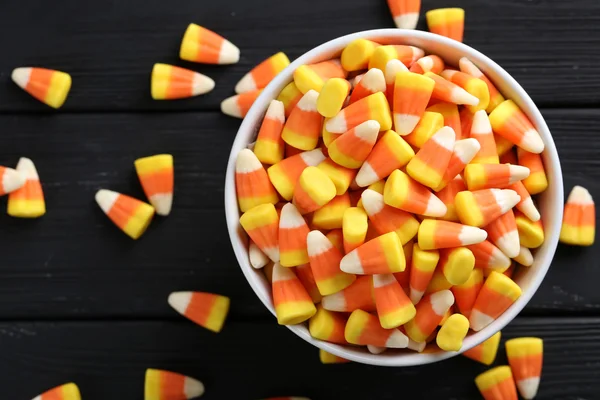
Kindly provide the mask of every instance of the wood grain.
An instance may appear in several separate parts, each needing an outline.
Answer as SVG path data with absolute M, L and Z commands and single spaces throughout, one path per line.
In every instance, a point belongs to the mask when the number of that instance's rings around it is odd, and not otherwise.
M 283 50 L 293 59 L 329 39 L 361 30 L 394 27 L 385 1 L 345 0 L 343 8 L 335 1 L 305 0 L 300 8 L 287 1 L 257 0 L 250 2 L 223 0 L 216 2 L 180 1 L 172 5 L 161 0 L 96 2 L 92 4 L 76 2 L 49 2 L 42 0 L 28 0 L 26 8 L 17 0 L 6 0 L 0 16 L 0 48 L 3 52 L 0 62 L 0 111 L 50 111 L 47 107 L 36 102 L 10 82 L 10 72 L 16 66 L 34 65 L 60 69 L 71 73 L 74 80 L 72 92 L 65 106 L 64 111 L 133 110 L 218 110 L 220 101 L 232 94 L 235 83 L 253 66 L 275 52 Z M 596 34 L 600 11 L 600 3 L 595 0 L 550 0 L 520 1 L 462 0 L 459 5 L 467 11 L 465 42 L 489 56 L 505 68 L 521 83 L 540 106 L 600 105 L 600 54 L 595 50 L 600 44 L 600 37 Z M 151 101 L 149 94 L 149 75 L 154 62 L 173 63 L 198 70 L 214 78 L 218 84 L 212 93 L 195 99 L 170 102 Z M 179 43 L 185 27 L 191 22 L 195 22 L 217 31 L 240 47 L 243 56 L 238 64 L 230 66 L 205 66 L 183 62 L 178 59 Z M 423 1 L 423 11 L 450 5 L 444 0 Z M 418 29 L 427 29 L 423 14 Z

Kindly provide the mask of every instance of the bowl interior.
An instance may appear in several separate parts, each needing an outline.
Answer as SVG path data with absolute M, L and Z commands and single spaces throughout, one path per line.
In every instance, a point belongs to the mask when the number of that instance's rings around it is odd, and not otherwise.
M 449 64 L 457 66 L 459 58 L 466 56 L 478 66 L 492 81 L 505 97 L 514 100 L 530 119 L 541 135 L 546 146 L 543 157 L 550 187 L 537 199 L 545 231 L 545 243 L 536 251 L 534 264 L 528 268 L 522 268 L 514 278 L 523 290 L 522 296 L 499 318 L 480 332 L 469 334 L 460 352 L 447 352 L 439 351 L 419 353 L 406 351 L 388 351 L 376 356 L 362 348 L 338 345 L 314 339 L 310 335 L 305 323 L 288 327 L 297 335 L 316 346 L 341 357 L 366 364 L 389 366 L 405 366 L 425 364 L 450 358 L 482 342 L 504 327 L 521 311 L 536 291 L 548 270 L 557 245 L 563 209 L 563 186 L 560 165 L 556 148 L 548 128 L 538 109 L 524 90 L 507 72 L 486 56 L 466 45 L 444 37 L 425 32 L 395 29 L 383 29 L 360 32 L 341 37 L 317 47 L 297 59 L 265 88 L 246 116 L 238 132 L 231 151 L 226 177 L 225 198 L 226 216 L 231 242 L 238 261 L 243 272 L 256 294 L 269 310 L 274 314 L 270 285 L 260 270 L 254 270 L 249 263 L 247 247 L 248 240 L 239 223 L 239 211 L 236 198 L 234 176 L 235 159 L 239 151 L 254 141 L 269 102 L 276 97 L 286 84 L 292 81 L 292 73 L 298 66 L 338 57 L 345 46 L 353 40 L 360 38 L 370 39 L 382 44 L 403 44 L 417 46 L 429 53 L 437 54 Z

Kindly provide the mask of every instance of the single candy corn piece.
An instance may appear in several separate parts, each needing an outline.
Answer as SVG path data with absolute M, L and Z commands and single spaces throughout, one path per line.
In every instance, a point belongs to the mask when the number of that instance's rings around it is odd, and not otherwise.
M 344 70 L 349 71 L 359 71 L 367 68 L 369 60 L 376 47 L 380 46 L 378 43 L 364 39 L 356 39 L 348 44 L 341 53 L 341 64 Z
M 333 199 L 313 213 L 312 222 L 312 227 L 318 229 L 340 229 L 343 225 L 343 217 L 346 210 L 351 207 L 350 195 L 347 193 L 342 194 L 342 195 L 334 197 Z
M 303 215 L 317 210 L 326 204 L 336 196 L 336 190 L 335 186 L 329 177 L 321 170 L 316 167 L 309 166 L 301 174 L 295 189 L 293 199 L 293 204 L 297 207 L 299 212 Z
M 277 97 L 277 100 L 282 102 L 284 105 L 286 118 L 289 117 L 291 112 L 302 97 L 303 97 L 303 93 L 297 88 L 296 84 L 293 81 L 284 87 Z
M 505 100 L 503 96 L 489 79 L 468 59 L 468 58 L 464 57 L 459 60 L 459 67 L 462 72 L 466 73 L 485 82 L 488 87 L 490 98 L 489 103 L 486 109 L 487 113 L 491 113 L 497 106 Z
M 353 274 L 364 275 L 393 273 L 403 271 L 406 266 L 402 245 L 398 236 L 395 232 L 391 232 L 372 239 L 344 256 L 340 263 L 340 269 L 345 272 Z
M 294 268 L 296 275 L 311 298 L 314 303 L 316 304 L 322 301 L 322 296 L 319 291 L 317 286 L 315 280 L 311 267 L 309 263 L 298 266 Z
M 262 91 L 262 89 L 252 91 L 232 96 L 222 101 L 220 107 L 222 112 L 226 115 L 234 117 L 243 119 L 254 102 L 258 97 Z
M 465 283 L 469 278 L 475 264 L 475 259 L 473 254 L 467 247 L 459 247 L 441 251 L 441 255 L 439 263 L 441 271 L 450 284 L 455 285 L 460 285 Z
M 174 292 L 169 295 L 168 300 L 169 305 L 177 312 L 199 325 L 205 328 L 217 333 L 221 331 L 229 310 L 230 304 L 230 300 L 228 297 L 210 293 L 198 292 Z
M 344 332 L 347 319 L 340 313 L 330 311 L 323 308 L 322 305 L 318 305 L 316 314 L 311 317 L 309 321 L 309 332 L 313 338 L 339 344 L 348 344 L 344 336 Z
M 479 99 L 479 103 L 475 106 L 468 106 L 472 112 L 476 112 L 480 110 L 486 110 L 489 104 L 490 96 L 489 89 L 485 82 L 466 73 L 448 69 L 443 71 L 440 75 L 444 78 L 466 90 L 470 94 Z
M 273 270 L 272 284 L 273 300 L 274 305 L 278 322 L 281 325 L 294 325 L 305 321 L 312 317 L 316 312 L 316 308 L 311 298 L 304 287 L 291 268 L 282 267 L 279 263 L 275 263 Z
M 418 22 L 421 5 L 421 0 L 387 0 L 388 5 L 396 26 L 397 28 L 404 29 L 415 29 Z
M 431 112 L 439 113 L 443 116 L 444 120 L 443 124 L 453 129 L 456 136 L 456 140 L 460 140 L 464 137 L 468 137 L 468 133 L 463 134 L 462 129 L 459 111 L 457 105 L 452 103 L 441 102 L 427 108 L 426 111 Z
M 521 181 L 518 181 L 508 187 L 518 193 L 521 198 L 520 202 L 516 206 L 517 209 L 528 217 L 531 221 L 538 221 L 541 217 L 541 216 L 531 197 L 531 196 Z
M 257 137 L 255 146 L 253 150 L 257 158 L 263 163 L 272 165 L 281 161 L 284 157 L 285 144 L 281 136 L 285 120 L 285 115 L 284 104 L 280 101 L 276 100 L 272 100 L 269 105 L 262 123 Z
M 192 23 L 187 27 L 182 40 L 180 50 L 180 58 L 187 61 L 208 64 L 233 64 L 238 62 L 240 53 L 239 49 L 230 42 L 214 32 L 203 27 Z
M 67 73 L 55 70 L 33 67 L 21 67 L 13 70 L 11 77 L 14 83 L 38 100 L 53 108 L 58 109 L 63 105 L 69 93 L 72 82 L 71 76 Z
M 300 66 L 294 71 L 293 75 L 294 81 L 297 87 L 302 93 L 306 93 L 311 90 L 318 92 L 320 92 L 327 80 L 333 78 L 346 78 L 347 72 L 342 67 L 339 59 L 333 59 L 314 64 Z
M 417 73 L 422 74 L 426 72 L 432 72 L 438 74 L 444 69 L 445 65 L 443 59 L 436 55 L 429 55 L 419 59 L 411 66 L 410 71 Z
M 516 222 L 519 235 L 520 244 L 531 249 L 537 248 L 543 244 L 545 238 L 543 225 L 541 220 L 535 221 L 537 222 L 532 221 L 520 212 L 516 212 L 515 215 Z M 588 216 L 588 220 L 594 221 L 596 216 L 592 215 Z
M 255 269 L 260 269 L 264 267 L 268 264 L 270 260 L 268 256 L 262 252 L 256 244 L 250 240 L 248 252 L 249 254 L 249 259 L 251 266 Z
M 416 304 L 420 302 L 432 278 L 440 257 L 439 251 L 435 250 L 422 250 L 416 242 L 413 246 L 410 274 L 410 298 L 413 304 Z
M 271 182 L 277 191 L 284 199 L 288 201 L 292 200 L 294 191 L 299 178 L 303 171 L 310 166 L 316 166 L 323 162 L 326 158 L 320 148 L 314 150 L 305 152 L 289 157 L 274 165 L 268 168 L 267 172 Z
M 454 298 L 452 294 L 448 289 L 426 295 L 416 306 L 416 315 L 411 321 L 407 322 L 404 326 L 407 336 L 414 341 L 420 343 L 425 342 L 436 328 L 446 312 L 454 303 Z
M 523 179 L 523 183 L 528 192 L 532 195 L 538 194 L 546 190 L 548 186 L 548 182 L 544 168 L 542 159 L 540 154 L 536 154 L 528 152 L 519 147 L 517 150 L 517 154 L 519 165 L 528 168 L 530 171 L 530 175 Z
M 331 118 L 341 111 L 345 103 L 351 88 L 350 82 L 342 78 L 331 78 L 326 81 L 318 95 L 317 102 L 317 111 L 324 117 Z
M 375 311 L 376 307 L 373 292 L 372 276 L 359 276 L 352 284 L 343 290 L 328 296 L 324 296 L 321 302 L 323 308 L 331 311 L 346 312 L 351 312 L 358 309 L 361 309 L 365 311 Z
M 433 91 L 435 84 L 433 80 L 425 76 L 410 72 L 398 72 L 396 76 L 394 92 L 393 108 L 394 124 L 396 132 L 402 136 L 410 134 L 414 130 L 418 123 L 426 108 Z
M 235 177 L 238 202 L 241 211 L 245 212 L 258 205 L 270 203 L 275 204 L 280 200 L 269 179 L 268 175 L 260 161 L 252 151 L 248 149 L 244 149 L 240 151 L 236 160 L 236 172 Z M 172 199 L 173 182 L 172 157 L 171 158 L 171 163 L 170 176 L 165 173 L 165 177 L 156 174 L 156 178 L 166 179 L 170 179 L 170 186 L 165 182 L 161 182 L 162 190 L 156 194 L 161 195 L 157 200 L 162 200 L 169 203 L 161 207 L 161 212 L 167 213 L 158 215 L 168 215 Z M 145 159 L 136 160 L 136 168 L 139 171 L 150 171 L 149 162 Z M 160 165 L 168 166 L 165 159 Z M 151 196 L 146 192 L 148 198 L 152 201 Z
M 427 189 L 400 170 L 395 170 L 390 176 L 386 182 L 384 190 L 384 200 L 387 205 L 406 211 L 426 216 L 437 217 L 441 217 L 446 214 L 447 209 L 443 202 Z
M 510 267 L 511 263 L 510 259 L 499 249 L 489 241 L 486 240 L 480 243 L 467 246 L 472 252 L 475 258 L 475 267 L 485 270 L 494 270 L 502 273 Z
M 483 227 L 496 219 L 514 207 L 521 199 L 515 191 L 507 189 L 484 189 L 476 191 L 466 191 L 460 192 L 456 195 L 455 200 L 456 211 L 462 223 L 470 226 Z
M 588 190 L 580 186 L 575 186 L 572 190 L 565 205 L 563 220 L 560 235 L 560 241 L 564 243 L 583 246 L 589 246 L 594 243 L 595 235 L 595 204 Z
M 386 89 L 385 93 L 388 104 L 393 105 L 396 76 L 399 72 L 408 72 L 409 70 L 401 61 L 396 59 L 392 59 L 385 64 L 384 73 L 386 84 Z
M 367 189 L 361 194 L 362 204 L 370 222 L 377 232 L 382 235 L 391 232 L 396 232 L 403 246 L 407 243 L 417 234 L 419 223 L 413 215 L 409 213 L 384 204 L 384 196 L 371 189 Z
M 374 296 L 380 323 L 383 328 L 390 329 L 398 327 L 404 324 L 413 318 L 416 313 L 416 309 L 407 296 L 401 286 L 397 281 L 393 274 L 377 274 L 373 276 Z
M 235 92 L 239 94 L 246 92 L 264 88 L 272 80 L 284 69 L 291 63 L 285 53 L 279 52 L 266 59 L 256 66 L 243 77 L 235 86 Z
M 360 168 L 371 152 L 377 139 L 380 128 L 380 124 L 376 121 L 372 120 L 368 120 L 343 134 L 333 141 L 328 148 L 329 155 L 333 161 L 342 166 L 347 168 L 354 169 Z
M 328 158 L 319 164 L 317 167 L 321 170 L 331 179 L 334 184 L 336 188 L 336 194 L 339 195 L 346 193 L 351 183 L 354 179 L 357 173 L 356 169 L 350 169 L 342 166 L 338 164 L 332 160 Z
M 476 299 L 483 285 L 483 271 L 479 268 L 472 269 L 468 278 L 464 283 L 454 286 L 450 289 L 455 297 L 455 302 L 459 312 L 468 318 L 470 314 Z
M 0 166 L 0 196 L 2 196 L 15 191 L 23 187 L 27 181 L 26 174 L 23 173 L 11 168 Z
M 356 177 L 356 182 L 360 187 L 365 187 L 388 177 L 393 171 L 406 165 L 415 155 L 414 151 L 406 141 L 394 131 L 390 130 L 383 134 L 383 136 L 377 142 L 361 167 Z
M 384 71 L 388 62 L 391 60 L 400 60 L 406 67 L 410 67 L 414 62 L 424 56 L 424 51 L 418 47 L 402 45 L 386 45 L 384 46 L 380 46 L 375 49 L 369 61 L 368 69 L 377 68 Z
M 523 246 L 520 246 L 520 248 L 519 252 L 517 256 L 513 258 L 516 262 L 523 266 L 529 267 L 529 266 L 533 265 L 533 260 L 534 262 L 533 256 L 530 249 L 527 248 Z
M 517 165 L 505 164 L 468 164 L 464 170 L 464 177 L 469 190 L 475 190 L 497 188 L 506 188 L 516 182 L 524 179 L 529 175 L 530 171 L 528 168 Z
M 376 68 L 372 68 L 365 73 L 353 90 L 349 99 L 349 104 L 355 103 L 355 102 L 372 94 L 379 92 L 386 92 L 386 83 L 384 75 L 382 71 Z
M 306 240 L 310 231 L 304 219 L 293 204 L 287 203 L 282 207 L 279 222 L 279 236 L 280 264 L 285 267 L 290 267 L 305 264 L 309 262 Z
M 527 117 L 512 100 L 506 100 L 497 106 L 489 116 L 489 119 L 494 132 L 499 135 L 502 136 L 526 151 L 537 154 L 541 153 L 544 149 L 544 143 L 539 133 L 533 126 L 531 122 Z
M 513 211 L 510 210 L 484 227 L 488 235 L 489 240 L 493 243 L 506 255 L 510 258 L 514 258 L 519 254 L 520 246 L 519 236 L 515 217 Z
M 462 355 L 473 360 L 489 366 L 493 363 L 496 357 L 501 337 L 501 332 L 499 331 L 488 339 L 476 346 L 462 353 Z
M 425 111 L 421 117 L 418 124 L 410 134 L 403 137 L 412 147 L 420 148 L 437 132 L 444 126 L 444 118 L 440 113 Z
M 408 338 L 399 329 L 386 329 L 381 326 L 378 318 L 362 310 L 354 310 L 350 316 L 345 327 L 345 337 L 348 343 L 359 345 L 372 345 L 389 348 L 406 348 L 408 345 Z
M 344 212 L 343 221 L 343 228 L 342 226 L 345 253 L 348 253 L 360 246 L 364 243 L 368 228 L 368 220 L 366 212 L 363 209 L 355 207 L 350 207 Z
M 430 32 L 450 38 L 460 42 L 464 41 L 463 40 L 465 12 L 462 8 L 444 8 L 440 9 L 429 10 L 426 14 L 426 18 L 428 26 Z
M 337 364 L 348 363 L 351 361 L 338 356 L 337 356 L 326 351 L 322 349 L 319 349 L 319 359 L 322 364 Z M 290 397 L 289 400 L 308 400 L 310 399 L 294 397 Z M 282 398 L 277 398 L 273 400 L 282 400 Z M 287 397 L 283 399 L 288 399 Z
M 435 188 L 439 186 L 448 167 L 452 155 L 455 142 L 455 134 L 452 128 L 446 126 L 441 129 L 429 139 L 410 161 L 406 168 L 407 173 L 414 179 L 420 183 L 430 188 Z
M 278 262 L 280 258 L 279 249 L 279 217 L 275 207 L 269 203 L 257 206 L 244 213 L 240 218 L 240 224 L 256 245 L 274 262 Z
M 506 276 L 493 270 L 486 280 L 476 300 L 470 315 L 470 325 L 473 330 L 477 332 L 481 330 L 490 324 L 509 308 L 521 295 L 521 289 L 516 283 Z
M 75 383 L 67 383 L 51 389 L 35 397 L 33 400 L 81 400 L 80 391 Z
M 321 295 L 326 296 L 339 292 L 349 286 L 356 280 L 356 276 L 352 274 L 348 274 L 340 270 L 340 262 L 342 259 L 342 254 L 329 240 L 324 234 L 319 231 L 314 230 L 309 233 L 306 239 L 311 267 L 315 281 Z
M 462 88 L 438 75 L 431 72 L 427 72 L 422 75 L 431 78 L 435 83 L 431 98 L 450 103 L 458 104 L 460 105 L 475 106 L 479 103 L 479 99 L 472 95 Z
M 487 371 L 479 375 L 475 378 L 475 383 L 484 399 L 487 400 L 518 400 L 515 384 L 511 370 L 511 368 L 507 366 L 498 366 Z
M 436 343 L 441 350 L 448 351 L 459 351 L 462 347 L 463 341 L 469 329 L 469 321 L 463 314 L 452 314 L 443 324 L 436 337 Z
M 472 163 L 491 164 L 499 164 L 499 159 L 492 129 L 488 116 L 484 110 L 480 110 L 474 114 L 470 133 L 470 137 L 476 139 L 479 143 L 481 148 L 472 161 Z
M 317 97 L 320 95 L 315 91 L 311 90 L 305 94 L 292 111 L 283 128 L 282 137 L 285 142 L 294 147 L 303 150 L 311 150 L 317 147 L 318 141 L 320 136 L 321 126 L 323 122 L 323 117 L 317 111 Z
M 539 338 L 529 337 L 522 337 L 509 340 L 505 343 L 508 361 L 514 377 L 519 392 L 522 397 L 527 400 L 533 399 L 537 394 L 540 381 L 543 361 L 543 340 Z
M 418 234 L 418 243 L 420 248 L 424 250 L 428 250 L 466 246 L 483 242 L 487 238 L 487 234 L 484 230 L 472 226 L 462 225 L 457 223 L 439 220 L 429 219 L 425 219 L 420 223 Z
M 205 390 L 203 383 L 193 378 L 177 373 L 169 371 L 156 369 L 147 369 L 145 376 L 145 385 L 144 400 L 179 400 L 190 399 L 202 396 Z
M 158 63 L 154 65 L 151 76 L 151 95 L 154 100 L 163 100 L 187 98 L 210 92 L 215 87 L 215 82 L 209 77 L 193 71 L 172 65 Z
M 380 131 L 386 131 L 391 129 L 392 123 L 391 115 L 387 100 L 382 92 L 377 92 L 362 99 L 348 106 L 340 111 L 337 115 L 330 119 L 325 124 L 325 128 L 332 133 L 343 133 L 369 120 L 377 121 L 380 125 Z
M 155 209 L 151 206 L 134 198 L 110 190 L 102 189 L 96 193 L 95 197 L 96 201 L 104 213 L 125 233 L 133 239 L 137 239 L 145 232 L 151 221 L 154 215 Z M 9 215 L 10 213 L 10 197 L 9 199 Z
M 500 163 L 518 164 L 515 152 L 511 151 L 515 145 L 507 139 L 502 136 L 494 134 L 494 139 L 496 143 L 497 152 L 500 158 Z
M 447 207 L 447 211 L 445 215 L 441 219 L 448 221 L 460 222 L 458 216 L 456 212 L 454 201 L 456 194 L 462 191 L 466 190 L 466 186 L 461 176 L 457 174 L 454 179 L 441 190 L 437 194 L 437 195 Z
M 173 163 L 173 156 L 169 154 L 163 154 L 137 159 L 134 163 L 139 180 L 150 203 L 155 209 L 158 215 L 166 216 L 170 213 L 172 204 L 174 180 Z M 247 179 L 252 180 L 254 184 L 262 184 L 264 188 L 267 188 L 267 193 L 271 196 L 271 202 L 276 203 L 278 200 L 277 196 L 268 179 L 266 172 L 257 160 L 257 164 L 253 163 L 254 157 L 250 150 L 242 150 L 241 154 L 247 151 L 252 155 L 244 160 L 244 155 L 239 155 L 236 164 L 236 186 L 238 197 L 240 204 L 244 203 L 245 206 L 249 204 L 256 205 L 260 204 L 267 199 L 258 200 L 257 191 L 260 187 L 254 187 L 251 193 L 242 189 L 247 189 L 246 182 Z M 240 163 L 249 167 L 243 170 L 248 172 L 246 173 L 238 172 L 238 167 Z M 257 168 L 253 171 L 249 171 L 249 168 Z M 245 211 L 248 209 L 244 209 L 240 206 L 241 210 Z M 241 186 L 237 185 L 239 181 Z M 237 180 L 239 175 L 240 181 Z
M 26 180 L 20 188 L 11 191 L 8 196 L 8 201 L 7 212 L 10 216 L 20 218 L 37 218 L 43 216 L 46 211 L 44 196 L 38 174 L 35 166 L 32 160 L 23 157 L 17 162 L 16 170 L 19 174 L 18 185 L 23 178 Z M 10 178 L 11 174 L 3 174 L 4 179 Z M 5 188 L 10 186 L 7 181 L 3 181 Z

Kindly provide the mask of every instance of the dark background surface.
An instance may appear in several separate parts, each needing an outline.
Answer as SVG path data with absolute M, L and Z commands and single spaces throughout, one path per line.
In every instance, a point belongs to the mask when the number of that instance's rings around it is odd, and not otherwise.
M 280 49 L 293 59 L 322 42 L 356 31 L 394 26 L 384 0 L 301 1 L 250 0 L 178 0 L 30 1 L 3 0 L 0 13 L 0 165 L 15 165 L 20 155 L 32 158 L 39 169 L 49 213 L 40 220 L 16 220 L 0 212 L 0 384 L 3 400 L 30 399 L 46 389 L 71 380 L 81 387 L 84 400 L 143 398 L 143 374 L 147 367 L 172 369 L 201 379 L 207 387 L 206 399 L 258 399 L 269 396 L 302 395 L 314 399 L 397 399 L 416 392 L 423 399 L 464 399 L 479 398 L 472 379 L 486 367 L 461 357 L 430 366 L 391 369 L 353 364 L 324 366 L 319 363 L 317 350 L 277 324 L 250 289 L 236 263 L 227 234 L 222 203 L 226 159 L 240 121 L 219 114 L 219 102 L 232 94 L 235 83 L 254 65 Z M 600 3 L 596 0 L 456 0 L 423 0 L 423 10 L 456 5 L 466 9 L 465 42 L 493 58 L 520 82 L 542 110 L 558 146 L 567 191 L 575 184 L 585 185 L 595 198 L 600 198 L 600 141 L 597 134 L 600 121 Z M 541 288 L 519 317 L 503 331 L 504 338 L 534 334 L 545 339 L 546 352 L 540 399 L 600 399 L 600 301 L 598 248 L 569 248 L 559 244 L 556 258 Z M 143 196 L 132 166 L 135 158 L 165 151 L 175 156 L 176 183 L 174 209 L 168 219 L 157 218 L 137 243 L 118 231 L 94 203 L 94 192 L 101 187 Z M 231 296 L 232 310 L 222 334 L 214 335 L 179 317 L 166 303 L 167 294 L 176 290 L 204 290 Z M 207 95 L 183 101 L 156 102 L 149 95 L 149 74 L 154 62 L 174 63 L 207 74 L 217 81 L 216 89 Z M 241 48 L 240 63 L 230 66 L 205 66 L 178 61 L 178 47 L 185 27 L 192 21 L 217 31 Z M 13 67 L 36 65 L 68 71 L 75 82 L 66 105 L 57 113 L 29 97 L 9 80 Z M 423 14 L 418 28 L 425 29 Z

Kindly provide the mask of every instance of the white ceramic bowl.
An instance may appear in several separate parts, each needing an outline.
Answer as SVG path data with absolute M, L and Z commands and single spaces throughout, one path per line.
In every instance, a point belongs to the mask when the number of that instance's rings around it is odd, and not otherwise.
M 559 158 L 550 132 L 540 112 L 525 91 L 508 73 L 492 60 L 469 46 L 441 36 L 421 31 L 393 29 L 381 29 L 359 32 L 341 37 L 318 46 L 295 60 L 270 83 L 255 102 L 244 119 L 235 139 L 228 162 L 225 186 L 225 206 L 228 229 L 234 251 L 244 275 L 259 298 L 270 311 L 275 314 L 271 294 L 271 288 L 262 271 L 253 269 L 249 263 L 247 245 L 248 240 L 239 223 L 240 212 L 237 205 L 234 176 L 236 156 L 238 152 L 254 141 L 268 105 L 292 79 L 293 71 L 301 65 L 318 62 L 338 57 L 345 46 L 355 39 L 361 38 L 370 39 L 383 44 L 403 44 L 416 46 L 440 56 L 450 65 L 458 65 L 459 58 L 466 56 L 480 68 L 506 97 L 515 101 L 530 119 L 541 135 L 546 147 L 542 155 L 550 185 L 538 200 L 545 231 L 545 243 L 536 251 L 534 264 L 528 268 L 523 268 L 515 279 L 523 291 L 522 296 L 499 318 L 480 332 L 471 334 L 465 339 L 461 352 L 465 351 L 482 342 L 507 325 L 525 306 L 533 296 L 548 271 L 557 245 L 563 213 L 563 184 Z M 295 334 L 310 343 L 335 355 L 360 363 L 385 366 L 411 366 L 436 362 L 453 357 L 460 352 L 449 352 L 419 353 L 407 351 L 389 351 L 375 356 L 362 348 L 332 344 L 312 338 L 305 323 L 289 327 Z

